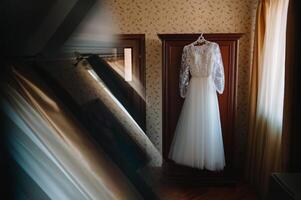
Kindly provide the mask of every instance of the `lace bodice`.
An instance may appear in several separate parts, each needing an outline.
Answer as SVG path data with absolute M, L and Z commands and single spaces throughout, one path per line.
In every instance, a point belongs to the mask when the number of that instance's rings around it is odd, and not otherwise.
M 180 92 L 181 97 L 185 98 L 189 83 L 189 74 L 191 74 L 191 77 L 210 78 L 214 81 L 215 88 L 220 94 L 223 93 L 224 87 L 224 72 L 222 59 L 219 46 L 217 43 L 212 42 L 208 42 L 200 46 L 196 46 L 192 44 L 186 45 L 183 49 L 181 65 L 180 74 L 179 86 Z

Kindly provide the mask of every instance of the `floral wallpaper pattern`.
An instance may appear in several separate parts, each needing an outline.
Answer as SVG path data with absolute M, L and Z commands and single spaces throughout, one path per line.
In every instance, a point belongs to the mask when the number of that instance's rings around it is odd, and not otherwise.
M 161 110 L 162 106 L 161 83 L 161 68 L 162 64 L 161 53 L 161 43 L 157 36 L 157 33 L 217 33 L 221 32 L 226 33 L 244 33 L 245 35 L 241 38 L 240 43 L 238 74 L 238 96 L 237 119 L 239 119 L 236 124 L 237 140 L 241 148 L 236 153 L 236 157 L 240 157 L 244 150 L 243 149 L 246 141 L 247 121 L 248 90 L 249 86 L 249 76 L 251 61 L 252 45 L 257 3 L 258 0 L 162 0 L 104 0 L 104 5 L 109 8 L 112 15 L 113 21 L 117 27 L 117 33 L 141 33 L 146 35 L 146 74 L 147 128 L 147 133 L 151 140 L 161 152 L 162 146 L 162 115 Z

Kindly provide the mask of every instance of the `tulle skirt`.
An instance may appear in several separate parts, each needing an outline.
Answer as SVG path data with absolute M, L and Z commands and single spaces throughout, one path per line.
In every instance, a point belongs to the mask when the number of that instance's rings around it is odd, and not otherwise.
M 223 143 L 218 102 L 217 95 L 213 81 L 210 77 L 192 77 L 190 83 L 177 125 L 169 154 L 169 158 L 179 164 L 202 169 L 207 169 L 213 171 L 218 171 L 223 170 L 225 163 Z

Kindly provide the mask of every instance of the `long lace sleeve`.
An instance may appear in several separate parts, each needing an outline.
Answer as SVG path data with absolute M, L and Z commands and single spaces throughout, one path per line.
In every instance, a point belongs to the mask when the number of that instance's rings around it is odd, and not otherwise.
M 222 94 L 224 90 L 225 81 L 224 78 L 224 71 L 222 58 L 219 46 L 216 43 L 216 46 L 214 48 L 214 61 L 213 72 L 213 76 L 215 87 L 219 94 Z
M 185 98 L 187 91 L 187 90 L 189 83 L 189 65 L 187 56 L 187 48 L 184 47 L 183 49 L 182 56 L 180 72 L 179 80 L 179 84 L 180 96 L 183 98 Z

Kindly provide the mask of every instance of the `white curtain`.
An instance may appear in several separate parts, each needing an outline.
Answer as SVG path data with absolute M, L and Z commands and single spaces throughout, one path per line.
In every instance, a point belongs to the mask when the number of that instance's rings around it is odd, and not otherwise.
M 251 79 L 250 106 L 250 125 L 248 143 L 246 174 L 249 181 L 254 184 L 263 196 L 266 194 L 268 187 L 268 181 L 272 172 L 281 171 L 281 152 L 283 116 L 284 89 L 285 71 L 285 53 L 287 13 L 289 0 L 260 0 L 258 7 L 256 28 Z
M 259 64 L 259 77 L 258 100 L 258 110 L 257 108 L 258 115 L 268 120 L 269 129 L 270 128 L 275 130 L 275 134 L 281 134 L 282 129 L 283 109 L 284 92 L 285 62 L 286 27 L 287 18 L 288 0 L 270 0 L 267 5 L 269 6 L 266 10 L 266 23 L 264 40 L 263 45 L 263 49 Z

